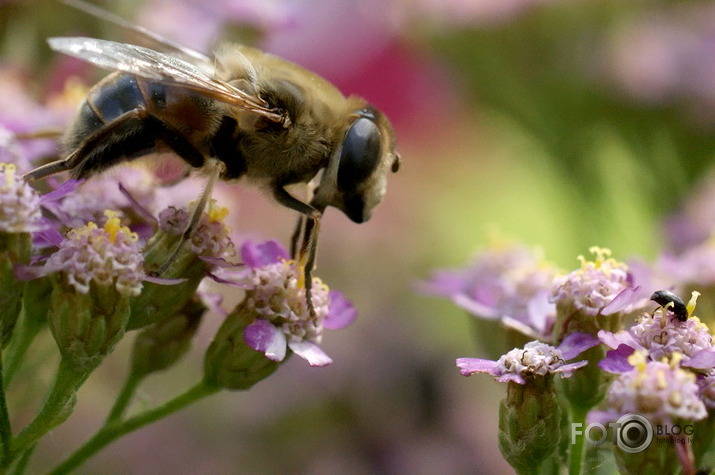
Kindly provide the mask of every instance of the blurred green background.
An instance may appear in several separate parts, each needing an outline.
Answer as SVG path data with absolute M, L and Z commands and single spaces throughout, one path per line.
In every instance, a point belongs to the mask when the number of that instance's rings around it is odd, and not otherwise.
M 296 357 L 247 393 L 223 393 L 123 439 L 92 459 L 80 473 L 408 473 L 412 474 L 509 472 L 497 449 L 496 414 L 503 387 L 485 377 L 461 378 L 453 362 L 459 356 L 485 357 L 480 340 L 491 337 L 472 333 L 470 318 L 449 303 L 418 295 L 413 286 L 436 268 L 459 266 L 493 233 L 543 247 L 547 258 L 570 270 L 592 244 L 611 248 L 618 259 L 656 256 L 664 246 L 663 217 L 675 209 L 709 168 L 715 145 L 715 42 L 715 5 L 711 2 L 661 2 L 490 0 L 338 0 L 330 2 L 275 0 L 268 2 L 146 0 L 109 7 L 129 19 L 193 47 L 206 50 L 217 40 L 246 41 L 302 64 L 335 82 L 346 93 L 363 95 L 394 120 L 403 161 L 400 173 L 390 177 L 388 194 L 369 222 L 358 226 L 332 209 L 324 221 L 318 275 L 354 301 L 360 319 L 349 329 L 326 335 L 323 347 L 335 362 L 327 368 L 310 368 Z M 61 89 L 61 80 L 78 71 L 88 84 L 105 74 L 56 57 L 45 45 L 47 36 L 78 34 L 131 42 L 132 38 L 118 28 L 51 1 L 0 1 L 0 67 L 21 73 L 29 93 L 42 102 Z M 98 428 L 124 376 L 129 346 L 125 341 L 80 392 L 77 412 L 38 448 L 33 467 L 43 472 Z M 236 229 L 287 242 L 295 217 L 255 190 L 228 184 L 219 191 L 222 201 L 230 200 Z M 189 386 L 200 377 L 202 354 L 220 322 L 216 315 L 206 320 L 191 353 L 178 367 L 147 382 L 137 407 L 153 405 Z M 38 399 L 53 370 L 50 338 L 35 350 L 51 359 L 18 380 L 12 404 Z M 235 303 L 241 296 L 229 289 L 226 299 Z M 31 406 L 17 420 L 30 418 Z

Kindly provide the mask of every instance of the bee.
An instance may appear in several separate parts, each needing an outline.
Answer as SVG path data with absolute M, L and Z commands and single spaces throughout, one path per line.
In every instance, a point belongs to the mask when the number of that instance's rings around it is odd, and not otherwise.
M 668 304 L 672 304 L 669 308 L 677 319 L 683 322 L 688 319 L 688 310 L 683 300 L 675 294 L 666 290 L 660 290 L 653 293 L 650 299 L 665 308 Z
M 243 177 L 269 191 L 278 203 L 301 214 L 292 239 L 292 252 L 303 268 L 308 308 L 314 313 L 310 292 L 321 217 L 328 206 L 336 207 L 355 223 L 366 222 L 385 194 L 388 172 L 397 172 L 400 165 L 393 128 L 385 116 L 362 98 L 344 95 L 327 80 L 295 64 L 255 48 L 239 45 L 227 45 L 218 49 L 210 60 L 199 53 L 172 46 L 175 55 L 140 46 L 86 37 L 55 37 L 48 40 L 51 49 L 75 57 L 112 72 L 91 89 L 63 138 L 66 154 L 62 159 L 46 164 L 26 174 L 27 180 L 35 180 L 68 170 L 76 179 L 88 178 L 113 166 L 156 152 L 170 150 L 193 168 L 203 170 L 207 176 L 207 184 L 198 200 L 180 245 L 156 274 L 166 271 L 184 242 L 190 238 L 218 180 L 232 181 Z M 287 185 L 318 182 L 309 200 L 300 200 L 286 190 Z M 302 232 L 303 236 L 299 252 L 296 246 Z

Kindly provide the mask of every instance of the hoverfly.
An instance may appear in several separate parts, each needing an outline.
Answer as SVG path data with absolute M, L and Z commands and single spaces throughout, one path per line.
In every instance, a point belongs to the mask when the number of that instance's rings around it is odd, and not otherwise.
M 385 194 L 387 173 L 399 170 L 400 157 L 395 148 L 394 132 L 387 118 L 362 98 L 344 95 L 328 81 L 295 64 L 257 49 L 241 45 L 227 45 L 217 50 L 212 60 L 197 52 L 165 42 L 172 55 L 136 45 L 83 37 L 58 37 L 48 39 L 51 48 L 113 72 L 90 90 L 63 139 L 66 156 L 29 172 L 25 178 L 35 180 L 63 171 L 70 171 L 75 178 L 86 178 L 113 166 L 154 152 L 167 150 L 176 154 L 192 167 L 204 170 L 208 176 L 206 187 L 198 200 L 181 244 L 191 236 L 218 180 L 235 180 L 242 177 L 268 189 L 277 202 L 301 214 L 291 243 L 293 253 L 303 267 L 307 301 L 312 314 L 311 286 L 321 217 L 328 206 L 337 207 L 356 223 L 366 222 Z M 320 179 L 309 202 L 301 201 L 285 190 L 288 185 L 311 182 Z M 84 2 L 73 1 L 75 7 L 117 22 L 112 14 Z M 155 273 L 162 274 L 178 253 L 180 244 L 170 259 Z M 303 236 L 299 252 L 297 244 L 302 231 Z M 137 26 L 139 33 L 148 34 Z

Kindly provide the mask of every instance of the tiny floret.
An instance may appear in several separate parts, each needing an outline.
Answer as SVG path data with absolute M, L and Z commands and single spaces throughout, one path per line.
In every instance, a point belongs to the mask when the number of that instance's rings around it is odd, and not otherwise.
M 715 350 L 709 329 L 694 313 L 698 292 L 693 292 L 693 296 L 687 306 L 689 317 L 684 321 L 679 320 L 673 313 L 669 306 L 658 308 L 653 313 L 647 312 L 640 315 L 636 324 L 627 330 L 614 333 L 601 330 L 598 335 L 602 342 L 613 350 L 608 352 L 606 359 L 599 362 L 599 366 L 606 371 L 620 373 L 630 368 L 626 363 L 632 365 L 627 357 L 635 351 L 641 351 L 652 361 L 670 360 L 677 354 L 682 366 L 703 370 L 711 368 L 715 365 Z
M 627 265 L 612 258 L 610 249 L 593 246 L 589 251 L 596 256 L 591 262 L 583 256 L 578 256 L 581 264 L 579 269 L 555 280 L 552 292 L 552 299 L 558 304 L 571 306 L 576 310 L 592 316 L 601 314 L 606 315 L 619 311 L 626 312 L 630 311 L 632 305 L 624 305 L 631 302 L 616 301 L 616 297 L 621 296 L 625 292 L 633 289 Z
M 587 349 L 597 345 L 599 340 L 590 335 L 582 333 L 572 333 L 566 337 L 558 348 L 538 341 L 529 342 L 521 349 L 515 348 L 495 361 L 473 358 L 457 358 L 457 365 L 462 375 L 469 376 L 475 373 L 484 373 L 491 374 L 498 382 L 513 382 L 524 385 L 530 378 L 545 377 L 550 374 L 561 373 L 562 377 L 570 377 L 574 371 L 586 365 L 588 361 L 569 363 L 565 361 L 575 357 Z
M 654 423 L 666 424 L 676 420 L 697 421 L 707 417 L 707 410 L 700 397 L 701 388 L 696 381 L 696 376 L 691 372 L 679 367 L 676 360 L 672 362 L 648 361 L 641 351 L 635 353 L 628 359 L 635 369 L 620 375 L 612 384 L 607 397 L 609 411 L 616 416 L 628 413 L 642 414 Z
M 92 282 L 100 286 L 114 286 L 120 294 L 135 296 L 141 292 L 144 275 L 142 254 L 137 235 L 121 224 L 115 211 L 105 211 L 106 221 L 101 229 L 92 221 L 85 226 L 71 230 L 57 252 L 51 255 L 45 266 L 49 271 L 60 271 L 66 276 L 68 284 L 81 293 L 88 293 Z
M 215 201 L 211 200 L 208 211 L 202 215 L 190 238 L 191 251 L 200 257 L 230 259 L 236 254 L 233 242 L 230 237 L 230 230 L 223 221 L 228 213 L 228 208 L 216 206 Z M 172 206 L 165 209 L 159 213 L 159 226 L 164 232 L 174 235 L 180 235 L 184 233 L 189 223 L 190 212 L 183 208 L 177 208 Z
M 10 233 L 34 232 L 43 228 L 40 206 L 40 195 L 21 177 L 17 173 L 16 166 L 12 164 L 0 163 L 0 231 Z

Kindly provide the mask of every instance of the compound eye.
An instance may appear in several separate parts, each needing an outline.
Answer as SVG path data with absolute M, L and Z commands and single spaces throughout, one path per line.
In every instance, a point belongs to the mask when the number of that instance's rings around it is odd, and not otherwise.
M 338 188 L 343 191 L 349 191 L 354 190 L 374 172 L 380 162 L 381 154 L 381 134 L 376 124 L 368 118 L 358 118 L 349 128 L 342 145 L 337 178 Z

